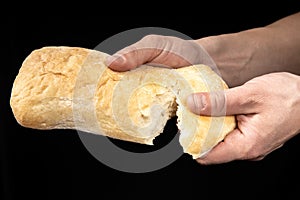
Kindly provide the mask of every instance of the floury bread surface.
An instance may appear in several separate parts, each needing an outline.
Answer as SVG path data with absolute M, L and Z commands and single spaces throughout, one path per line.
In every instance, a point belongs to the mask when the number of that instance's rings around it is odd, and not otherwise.
M 187 95 L 194 92 L 209 92 L 227 89 L 225 82 L 206 65 L 197 65 L 176 69 L 161 68 L 143 65 L 133 70 L 125 72 L 115 72 L 106 67 L 105 60 L 108 55 L 102 52 L 78 47 L 71 47 L 59 46 L 57 47 L 45 47 L 33 51 L 24 61 L 14 82 L 11 95 L 10 104 L 14 115 L 19 124 L 25 127 L 36 129 L 74 129 L 90 133 L 102 135 L 113 138 L 145 144 L 151 144 L 155 137 L 162 133 L 167 120 L 176 115 L 178 116 L 178 127 L 180 131 L 179 139 L 185 153 L 189 153 L 196 159 L 212 148 L 226 136 L 236 126 L 234 116 L 218 117 L 197 116 L 187 109 L 185 102 Z

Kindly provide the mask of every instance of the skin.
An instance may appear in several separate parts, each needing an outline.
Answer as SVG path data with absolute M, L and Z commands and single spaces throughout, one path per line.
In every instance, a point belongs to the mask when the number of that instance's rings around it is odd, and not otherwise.
M 297 135 L 300 131 L 300 48 L 300 13 L 295 13 L 264 27 L 256 28 L 235 33 L 207 37 L 196 40 L 189 41 L 167 36 L 151 35 L 145 37 L 136 43 L 121 50 L 107 60 L 108 67 L 117 71 L 124 71 L 132 69 L 146 63 L 165 67 L 176 68 L 198 63 L 210 64 L 210 60 L 205 55 L 209 54 L 216 64 L 218 72 L 228 85 L 230 89 L 217 93 L 195 93 L 187 97 L 187 103 L 191 111 L 197 114 L 217 116 L 224 115 L 235 115 L 237 120 L 237 127 L 221 142 L 205 155 L 197 160 L 200 164 L 216 164 L 229 162 L 235 160 L 260 160 L 270 153 L 282 146 L 287 141 Z

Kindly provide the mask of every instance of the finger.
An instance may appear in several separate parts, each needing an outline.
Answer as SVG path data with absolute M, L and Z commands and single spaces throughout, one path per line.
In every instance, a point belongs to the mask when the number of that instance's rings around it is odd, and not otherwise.
M 139 41 L 119 51 L 113 55 L 108 57 L 106 61 L 107 66 L 114 70 L 119 71 L 124 71 L 128 70 L 133 69 L 143 64 L 148 63 L 152 65 L 165 67 L 172 68 L 176 68 L 200 63 L 205 64 L 213 68 L 216 68 L 214 63 L 207 53 L 200 45 L 193 41 L 189 40 L 184 40 L 180 38 L 168 36 L 154 35 L 148 35 L 143 38 Z
M 176 67 L 180 65 L 186 65 L 189 63 L 186 63 L 175 54 L 177 53 L 172 53 L 174 47 L 183 45 L 179 44 L 185 41 L 179 38 L 166 36 L 156 35 L 147 35 L 137 42 L 119 51 L 115 54 L 107 58 L 107 65 L 112 69 L 118 71 L 124 71 L 128 70 L 133 69 L 141 65 L 146 63 L 150 63 L 156 65 L 167 67 Z
M 222 91 L 207 93 L 204 92 L 191 94 L 187 98 L 187 104 L 190 110 L 194 113 L 200 115 L 223 116 L 228 115 L 247 114 L 254 113 L 258 111 L 258 102 L 255 95 L 253 95 L 254 91 L 252 89 L 245 86 L 241 86 L 233 88 Z
M 107 57 L 106 61 L 106 65 L 110 68 L 116 71 L 125 71 L 133 69 L 141 65 L 152 61 L 155 57 L 159 56 L 162 52 L 158 49 L 152 48 L 145 48 L 141 47 L 143 44 L 136 43 L 121 50 L 114 54 L 114 55 Z
M 243 144 L 245 144 L 241 141 L 245 140 L 245 138 L 243 134 L 237 129 L 235 129 L 225 137 L 224 141 L 221 142 L 213 148 L 213 149 L 203 156 L 197 159 L 197 162 L 204 165 L 213 164 L 217 164 L 229 162 L 235 160 L 240 159 L 243 154 L 244 156 L 244 148 Z

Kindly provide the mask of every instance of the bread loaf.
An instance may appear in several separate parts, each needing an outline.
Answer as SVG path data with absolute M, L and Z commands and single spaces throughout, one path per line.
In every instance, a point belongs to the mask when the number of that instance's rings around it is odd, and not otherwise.
M 192 155 L 194 159 L 199 157 L 212 148 L 226 136 L 236 126 L 234 116 L 218 117 L 199 116 L 192 113 L 186 107 L 185 99 L 191 92 L 208 92 L 227 89 L 227 85 L 221 78 L 208 67 L 204 65 L 197 65 L 174 69 L 161 68 L 143 65 L 133 70 L 125 72 L 117 72 L 107 68 L 104 61 L 108 55 L 99 51 L 76 47 L 54 46 L 56 47 L 45 47 L 35 50 L 25 59 L 13 84 L 10 102 L 13 113 L 18 123 L 25 127 L 36 129 L 74 129 L 90 133 L 102 135 L 118 139 L 150 145 L 155 137 L 162 133 L 167 120 L 176 115 L 178 116 L 178 127 L 180 131 L 180 142 L 184 152 Z

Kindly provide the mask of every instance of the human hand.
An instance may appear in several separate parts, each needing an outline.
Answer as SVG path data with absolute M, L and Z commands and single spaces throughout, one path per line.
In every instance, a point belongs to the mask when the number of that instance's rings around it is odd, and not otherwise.
M 282 72 L 283 73 L 273 73 L 254 78 L 241 86 L 225 90 L 223 94 L 217 93 L 198 93 L 190 95 L 186 100 L 192 112 L 202 115 L 223 115 L 226 108 L 226 115 L 236 115 L 237 123 L 237 128 L 227 135 L 223 141 L 221 142 L 205 155 L 197 160 L 200 164 L 214 164 L 223 163 L 235 160 L 260 160 L 270 153 L 284 144 L 288 140 L 300 132 L 300 77 L 294 74 Z
M 154 35 L 147 35 L 139 41 L 119 51 L 113 55 L 109 57 L 106 62 L 107 66 L 114 70 L 119 71 L 126 71 L 138 67 L 139 65 L 146 64 L 157 66 L 172 68 L 177 68 L 190 65 L 197 64 L 204 64 L 211 67 L 217 73 L 216 67 L 213 61 L 204 49 L 199 44 L 192 40 L 186 40 L 179 38 L 170 36 Z

